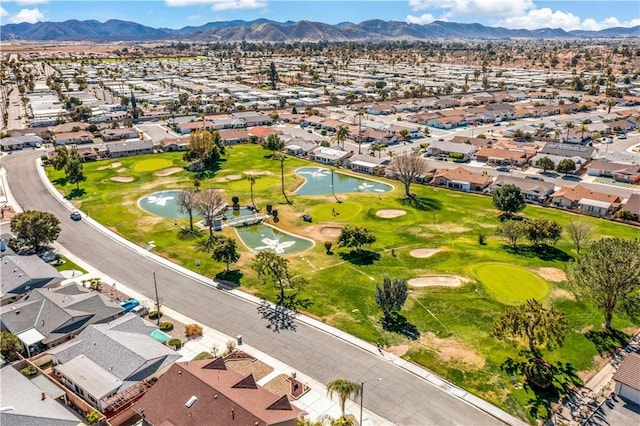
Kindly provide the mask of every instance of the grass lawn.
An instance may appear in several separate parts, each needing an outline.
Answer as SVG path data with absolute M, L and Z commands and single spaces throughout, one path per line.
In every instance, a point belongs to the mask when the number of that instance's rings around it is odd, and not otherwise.
M 489 294 L 496 300 L 504 304 L 511 305 L 518 305 L 532 298 L 542 301 L 546 298 L 549 292 L 549 286 L 548 282 L 536 275 L 522 268 L 498 263 L 491 263 L 487 264 L 482 264 L 475 268 L 475 272 Z
M 499 369 L 508 357 L 518 358 L 518 349 L 490 336 L 493 321 L 510 305 L 534 296 L 563 311 L 569 319 L 570 329 L 564 346 L 544 356 L 551 362 L 562 361 L 571 364 L 585 375 L 596 367 L 598 351 L 588 330 L 602 330 L 603 316 L 601 312 L 577 300 L 565 284 L 545 281 L 538 273 L 538 267 L 555 268 L 561 273 L 577 254 L 568 237 L 564 236 L 553 249 L 540 252 L 524 249 L 513 252 L 495 233 L 500 224 L 499 214 L 488 197 L 417 185 L 410 187 L 420 202 L 407 204 L 399 182 L 378 179 L 394 185 L 394 190 L 384 193 L 339 194 L 340 203 L 329 193 L 325 196 L 299 196 L 292 193 L 304 180 L 294 174 L 295 168 L 317 164 L 289 157 L 284 166 L 285 189 L 292 204 L 286 204 L 281 192 L 280 163 L 270 159 L 270 153 L 254 145 L 231 146 L 215 172 L 200 175 L 201 189 L 212 187 L 222 190 L 229 203 L 232 196 L 239 196 L 241 205 L 250 205 L 250 186 L 246 173 L 257 177 L 254 187 L 255 204 L 263 211 L 268 203 L 279 211 L 278 229 L 316 240 L 314 247 L 300 253 L 287 255 L 292 270 L 309 281 L 302 294 L 313 302 L 306 313 L 358 337 L 374 342 L 379 341 L 389 350 L 440 374 L 452 382 L 529 421 L 535 417 L 529 401 L 536 396 L 513 384 L 510 377 Z M 88 179 L 77 193 L 60 172 L 47 168 L 50 178 L 71 201 L 96 220 L 141 246 L 153 240 L 158 253 L 189 268 L 199 259 L 198 272 L 214 277 L 226 267 L 195 248 L 195 242 L 177 238 L 179 229 L 189 221 L 156 217 L 143 211 L 137 205 L 137 199 L 156 191 L 174 189 L 191 185 L 195 174 L 185 171 L 181 153 L 166 154 L 117 159 L 119 166 L 111 166 L 116 160 L 84 164 Z M 385 276 L 407 279 L 430 274 L 450 274 L 468 278 L 467 283 L 457 288 L 432 287 L 412 288 L 401 314 L 416 332 L 411 338 L 384 330 L 380 322 L 381 313 L 375 306 L 375 287 Z M 371 255 L 362 257 L 335 245 L 340 228 L 353 223 L 368 227 L 378 240 L 368 248 Z M 254 255 L 241 244 L 237 244 L 242 258 L 236 263 L 238 282 L 243 290 L 261 297 L 273 298 L 275 291 L 260 284 L 250 265 Z M 640 229 L 589 217 L 579 217 L 594 226 L 596 236 L 640 237 Z M 526 217 L 553 219 L 564 226 L 579 216 L 554 209 L 527 206 L 522 214 Z M 613 327 L 630 332 L 639 326 L 622 315 L 615 315 Z M 428 258 L 416 258 L 410 252 L 419 248 L 441 248 L 440 252 Z M 375 213 L 382 209 L 405 210 L 406 214 L 392 219 L 380 217 Z M 123 168 L 136 180 L 129 183 L 111 180 Z M 323 244 L 326 240 L 335 243 L 331 254 L 327 254 Z M 177 167 L 183 170 L 165 177 L 161 171 Z M 304 222 L 300 217 L 305 212 L 313 217 L 313 223 Z M 222 234 L 235 237 L 234 229 L 225 229 Z M 486 244 L 478 244 L 478 235 L 484 235 Z
M 64 258 L 64 263 L 63 263 L 59 265 L 55 266 L 55 269 L 59 271 L 72 270 L 80 271 L 82 275 L 87 273 L 87 271 L 67 258 Z

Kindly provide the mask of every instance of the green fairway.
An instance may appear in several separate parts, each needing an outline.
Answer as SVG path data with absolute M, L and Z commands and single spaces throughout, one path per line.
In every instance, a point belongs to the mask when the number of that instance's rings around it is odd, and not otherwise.
M 480 281 L 491 296 L 498 301 L 505 304 L 512 305 L 520 304 L 529 299 L 534 298 L 539 301 L 545 300 L 549 292 L 549 285 L 545 280 L 522 268 L 499 263 L 481 264 L 474 269 Z
M 300 196 L 293 192 L 304 180 L 293 172 L 298 168 L 318 164 L 294 157 L 286 157 L 281 180 L 280 161 L 272 160 L 269 152 L 254 144 L 227 147 L 218 169 L 206 174 L 188 172 L 180 152 L 121 158 L 119 167 L 108 167 L 114 160 L 83 164 L 88 180 L 80 184 L 81 194 L 73 192 L 75 186 L 64 181 L 64 172 L 46 168 L 49 177 L 63 194 L 71 196 L 70 201 L 105 226 L 143 247 L 154 240 L 156 253 L 186 267 L 191 267 L 199 260 L 198 273 L 213 277 L 226 268 L 197 247 L 198 241 L 178 238 L 180 226 L 188 226 L 188 219 L 163 218 L 142 210 L 138 205 L 139 199 L 152 193 L 189 186 L 197 175 L 201 183 L 200 189 L 216 188 L 221 190 L 227 203 L 236 195 L 242 207 L 252 203 L 248 174 L 254 175 L 253 200 L 262 213 L 268 205 L 278 211 L 278 222 L 267 221 L 281 230 L 314 240 L 316 244 L 301 253 L 287 254 L 292 272 L 309 282 L 300 295 L 312 302 L 305 313 L 369 342 L 379 342 L 398 355 L 424 366 L 471 392 L 523 418 L 534 420 L 525 408 L 534 397 L 527 389 L 514 388 L 510 376 L 499 368 L 506 358 L 518 358 L 518 349 L 491 336 L 493 322 L 507 307 L 533 297 L 564 312 L 570 323 L 565 346 L 544 355 L 551 362 L 562 361 L 582 372 L 592 371 L 599 356 L 594 343 L 585 337 L 586 329 L 602 330 L 603 312 L 577 299 L 565 284 L 548 282 L 529 271 L 544 267 L 563 270 L 578 256 L 566 231 L 555 246 L 543 251 L 535 251 L 524 240 L 518 250 L 512 250 L 496 233 L 502 223 L 490 197 L 475 195 L 415 184 L 410 187 L 418 202 L 407 203 L 401 183 L 378 177 L 369 178 L 394 185 L 390 192 L 338 194 L 338 200 L 332 195 Z M 459 288 L 435 287 L 411 288 L 401 313 L 420 335 L 414 340 L 384 329 L 380 321 L 382 314 L 375 304 L 376 285 L 385 277 L 409 279 L 426 275 L 458 275 L 470 281 Z M 577 218 L 593 226 L 595 239 L 603 237 L 640 238 L 640 229 L 622 224 L 558 210 L 528 205 L 521 214 L 525 219 L 540 218 L 556 221 L 563 227 Z M 237 277 L 240 290 L 274 300 L 275 290 L 262 284 L 251 267 L 254 254 L 238 241 L 240 260 L 230 268 L 239 270 Z M 348 224 L 364 226 L 376 236 L 376 242 L 364 248 L 371 254 L 365 258 L 355 256 L 351 248 L 337 247 L 337 235 Z M 631 332 L 639 326 L 624 315 L 616 313 L 613 327 Z M 126 168 L 136 182 L 124 183 L 111 181 L 120 168 Z M 443 249 L 434 256 L 419 259 L 411 255 L 412 249 Z M 378 215 L 380 210 L 400 210 L 407 213 L 397 217 L 385 218 Z M 167 176 L 155 175 L 158 170 L 176 167 L 181 171 Z M 220 232 L 227 237 L 238 238 L 232 228 Z M 312 223 L 302 221 L 301 214 L 312 215 Z M 324 242 L 334 243 L 328 255 Z M 282 193 L 282 181 L 290 205 Z M 480 234 L 484 237 L 484 245 L 478 242 Z

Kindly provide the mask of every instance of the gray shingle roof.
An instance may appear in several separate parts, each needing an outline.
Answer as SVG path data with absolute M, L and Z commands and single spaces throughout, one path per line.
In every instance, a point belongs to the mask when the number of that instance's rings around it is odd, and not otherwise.
M 0 294 L 3 299 L 24 292 L 24 288 L 28 285 L 32 289 L 47 286 L 61 282 L 64 278 L 57 270 L 35 255 L 27 256 L 20 256 L 4 255 L 2 259 L 0 267 L 0 275 L 1 289 Z

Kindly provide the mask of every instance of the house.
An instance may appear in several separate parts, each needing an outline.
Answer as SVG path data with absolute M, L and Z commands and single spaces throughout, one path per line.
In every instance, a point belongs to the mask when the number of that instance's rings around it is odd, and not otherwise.
M 96 149 L 96 148 L 92 146 L 87 146 L 89 147 L 80 147 L 76 148 L 77 153 L 82 157 L 84 161 L 95 161 L 99 159 L 100 157 L 99 153 Z
M 240 143 L 246 141 L 248 137 L 247 130 L 243 128 L 241 129 L 230 129 L 222 130 L 218 131 L 221 139 L 225 145 L 232 145 Z
M 288 154 L 299 157 L 306 157 L 309 153 L 319 145 L 316 142 L 307 140 L 300 138 L 293 138 L 285 144 L 285 150 Z
M 35 343 L 45 347 L 52 347 L 69 339 L 71 334 L 76 334 L 90 324 L 106 322 L 116 318 L 124 312 L 119 304 L 112 302 L 98 292 L 87 289 L 77 284 L 52 289 L 34 289 L 20 300 L 0 308 L 0 324 L 1 328 L 18 336 L 25 346 L 29 346 Z M 23 336 L 34 336 L 38 338 L 37 342 L 23 340 Z
M 93 142 L 93 137 L 91 133 L 87 131 L 78 131 L 74 132 L 66 132 L 62 133 L 54 134 L 53 139 L 54 144 L 59 145 L 87 144 Z
M 51 266 L 36 255 L 23 256 L 13 255 L 4 255 L 1 260 L 0 271 L 0 280 L 1 284 L 0 299 L 1 305 L 14 301 L 23 294 L 33 289 L 47 287 L 57 287 L 64 280 L 64 276 Z
M 177 363 L 170 367 L 132 408 L 143 417 L 146 424 L 158 426 L 163 425 L 194 425 L 198 424 L 221 425 L 262 425 L 295 426 L 297 418 L 302 416 L 304 412 L 290 403 L 286 395 L 277 395 L 257 384 L 252 374 L 246 376 L 228 368 L 222 358 Z
M 440 141 L 435 141 L 429 145 L 426 152 L 427 156 L 433 156 L 441 158 L 450 158 L 464 162 L 470 160 L 477 151 L 477 147 L 471 144 Z
M 515 151 L 490 147 L 482 147 L 476 152 L 475 157 L 477 161 L 484 162 L 491 165 L 513 165 L 521 167 L 527 163 L 529 157 L 524 151 Z
M 182 356 L 151 336 L 157 332 L 157 328 L 140 317 L 130 312 L 108 323 L 89 325 L 74 339 L 49 350 L 54 362 L 54 372 L 61 382 L 90 404 L 102 411 L 106 411 L 109 407 L 108 397 L 116 395 L 151 377 L 156 377 Z
M 249 137 L 253 136 L 254 137 L 261 141 L 266 139 L 270 134 L 280 135 L 283 133 L 271 127 L 267 127 L 257 126 L 259 127 L 254 127 L 250 129 L 246 132 Z
M 361 154 L 355 154 L 345 159 L 344 164 L 345 167 L 357 172 L 374 175 L 383 174 L 386 166 L 388 165 L 390 159 L 384 158 L 378 158 Z
M 183 135 L 187 135 L 193 132 L 198 131 L 208 130 L 211 126 L 210 122 L 206 120 L 195 120 L 197 121 L 185 122 L 176 124 L 176 131 Z
M 123 157 L 127 156 L 148 154 L 153 153 L 153 144 L 152 140 L 146 139 L 147 140 L 134 139 L 123 142 L 115 142 L 106 144 L 107 152 L 108 157 L 112 158 Z
M 63 402 L 59 400 L 65 395 L 65 391 L 45 379 L 49 386 L 39 385 L 37 380 L 31 380 L 10 365 L 5 365 L 0 371 L 0 399 L 2 406 L 0 413 L 0 425 L 39 425 L 76 426 L 85 425 L 84 420 L 80 417 Z
M 461 166 L 453 169 L 437 169 L 433 177 L 433 181 L 434 185 L 447 187 L 448 188 L 468 192 L 472 191 L 479 192 L 483 191 L 492 183 L 492 179 L 490 175 L 471 172 Z
M 543 203 L 554 191 L 554 184 L 549 182 L 544 182 L 539 180 L 535 180 L 519 177 L 503 175 L 498 175 L 494 182 L 490 187 L 490 192 L 491 192 L 505 185 L 513 185 L 517 186 L 528 201 Z
M 575 157 L 579 157 L 585 160 L 591 160 L 596 148 L 590 146 L 586 146 L 573 144 L 557 143 L 547 143 L 539 152 L 539 154 L 545 154 L 568 158 Z
M 640 166 L 636 165 L 623 164 L 604 161 L 591 161 L 586 167 L 588 174 L 592 176 L 600 176 L 612 178 L 617 181 L 634 183 L 632 182 L 640 182 Z
M 456 135 L 449 141 L 453 143 L 464 144 L 469 144 L 473 145 L 478 148 L 485 146 L 492 146 L 492 141 L 488 139 L 483 138 L 471 137 Z
M 310 152 L 309 156 L 311 160 L 324 164 L 335 166 L 338 162 L 342 162 L 350 153 L 341 149 L 335 148 L 319 147 Z
M 614 392 L 619 396 L 636 404 L 640 404 L 640 353 L 632 352 L 627 355 L 613 377 L 615 384 Z
M 640 194 L 635 193 L 630 195 L 626 203 L 622 206 L 621 210 L 630 212 L 636 215 L 636 221 L 640 220 Z
M 43 141 L 41 137 L 33 135 L 25 135 L 23 136 L 14 136 L 0 139 L 0 149 L 3 151 L 9 151 L 20 150 L 26 147 L 37 147 L 42 145 Z
M 580 185 L 562 187 L 551 195 L 553 205 L 570 209 L 577 209 L 586 214 L 603 217 L 613 214 L 617 210 L 621 203 L 620 196 L 592 191 L 587 188 Z
M 189 145 L 191 138 L 189 137 L 179 137 L 177 138 L 163 138 L 160 142 L 162 149 L 166 152 L 185 151 Z
M 243 111 L 241 112 L 235 112 L 229 115 L 232 118 L 238 119 L 243 122 L 245 127 L 249 127 L 260 126 L 270 124 L 272 120 L 269 116 L 259 114 L 255 112 L 251 111 Z
M 456 127 L 466 124 L 465 119 L 463 115 L 450 115 L 448 116 L 441 116 L 435 117 L 427 121 L 427 125 L 436 128 L 449 130 Z
M 118 128 L 114 129 L 104 129 L 99 132 L 101 136 L 105 142 L 118 140 L 139 138 L 139 135 L 136 129 L 132 128 Z
M 212 119 L 210 123 L 212 128 L 217 130 L 232 129 L 240 129 L 245 127 L 245 123 L 241 120 L 236 118 L 226 117 L 228 118 L 218 118 Z

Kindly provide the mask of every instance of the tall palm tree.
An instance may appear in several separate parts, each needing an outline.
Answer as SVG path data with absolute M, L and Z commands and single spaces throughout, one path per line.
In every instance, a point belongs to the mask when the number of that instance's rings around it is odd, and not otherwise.
M 574 128 L 575 126 L 573 122 L 572 121 L 568 121 L 564 126 L 567 130 L 567 134 L 566 141 L 568 141 L 569 135 L 570 130 Z
M 252 205 L 255 211 L 257 211 L 257 209 L 255 205 L 254 200 L 253 188 L 256 181 L 256 176 L 252 175 L 247 175 L 247 180 L 249 181 L 250 185 L 250 196 Z
M 346 400 L 350 397 L 356 397 L 360 395 L 361 389 L 361 384 L 356 382 L 351 381 L 346 379 L 339 378 L 335 379 L 327 384 L 327 392 L 330 399 L 333 395 L 335 391 L 338 395 L 340 403 L 340 407 L 342 412 L 342 418 L 345 418 L 345 408 Z
M 287 203 L 288 204 L 292 204 L 291 203 L 287 196 L 285 191 L 284 176 L 284 162 L 287 158 L 285 154 L 280 152 L 276 152 L 272 158 L 277 160 L 280 161 L 281 177 L 281 191 Z
M 356 114 L 358 118 L 358 154 L 361 154 L 362 132 L 361 125 L 362 118 L 364 114 L 363 110 L 359 110 Z
M 339 146 L 341 145 L 343 149 L 344 147 L 344 142 L 346 138 L 350 135 L 350 131 L 348 127 L 344 125 L 337 128 L 333 139 L 337 142 Z

